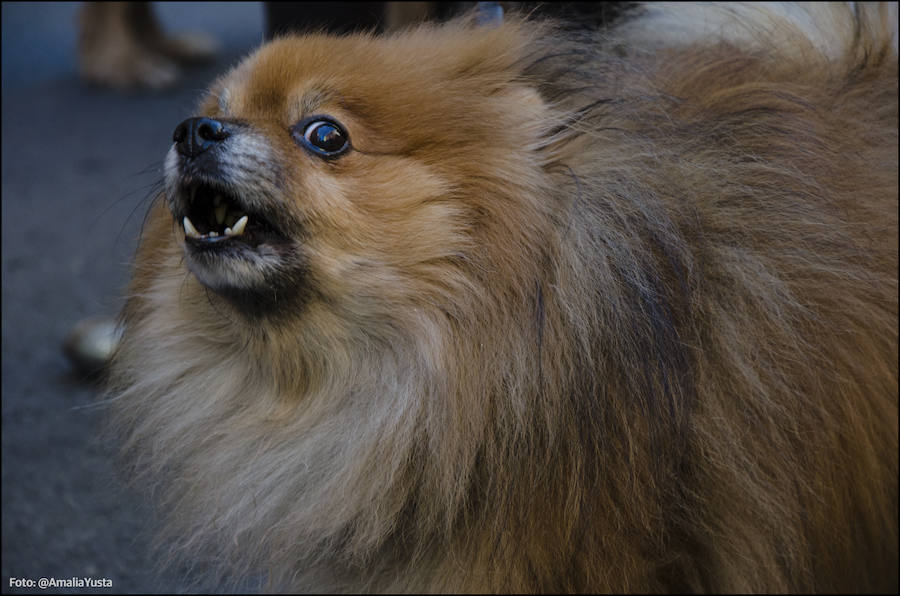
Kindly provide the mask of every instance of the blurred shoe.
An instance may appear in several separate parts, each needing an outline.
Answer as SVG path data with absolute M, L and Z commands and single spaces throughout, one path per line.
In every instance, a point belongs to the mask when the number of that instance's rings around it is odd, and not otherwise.
M 84 374 L 95 374 L 103 370 L 109 362 L 121 339 L 123 328 L 115 318 L 98 316 L 84 319 L 77 323 L 66 339 L 63 348 L 65 353 L 76 368 Z
M 148 2 L 86 2 L 79 16 L 78 63 L 81 77 L 88 82 L 117 89 L 145 88 L 160 90 L 171 87 L 177 83 L 181 75 L 180 64 L 194 64 L 211 60 L 217 54 L 218 46 L 214 39 L 202 33 L 189 33 L 172 36 L 165 35 Z
M 159 52 L 180 64 L 190 65 L 207 63 L 213 60 L 219 51 L 219 46 L 215 39 L 208 35 L 200 32 L 185 32 L 162 37 L 155 41 L 155 47 Z

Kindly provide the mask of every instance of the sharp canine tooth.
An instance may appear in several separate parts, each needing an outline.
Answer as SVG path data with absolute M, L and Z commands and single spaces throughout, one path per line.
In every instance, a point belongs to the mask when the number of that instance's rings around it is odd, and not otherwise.
M 232 235 L 239 235 L 243 234 L 243 233 L 248 221 L 248 217 L 249 216 L 245 215 L 236 222 L 232 228 Z
M 186 235 L 192 237 L 196 238 L 200 238 L 200 234 L 186 215 L 183 219 L 183 224 Z
M 228 208 L 224 203 L 220 205 L 216 206 L 214 211 L 216 220 L 219 225 L 220 225 L 224 222 L 225 218 Z

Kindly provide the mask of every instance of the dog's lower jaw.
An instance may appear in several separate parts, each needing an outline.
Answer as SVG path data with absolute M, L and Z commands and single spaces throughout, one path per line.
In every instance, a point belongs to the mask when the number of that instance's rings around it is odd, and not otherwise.
M 281 316 L 290 312 L 296 312 L 307 298 L 310 292 L 310 281 L 307 269 L 297 250 L 277 250 L 264 245 L 255 250 L 235 250 L 233 254 L 227 255 L 216 252 L 197 250 L 185 245 L 185 263 L 188 270 L 198 283 L 214 295 L 221 297 L 241 315 L 251 320 Z

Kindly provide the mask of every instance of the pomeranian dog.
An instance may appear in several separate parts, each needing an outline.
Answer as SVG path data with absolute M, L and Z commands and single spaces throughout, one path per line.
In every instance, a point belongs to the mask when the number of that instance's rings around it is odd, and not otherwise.
M 231 578 L 266 576 L 270 590 L 455 592 L 470 591 L 896 591 L 898 582 L 898 80 L 896 5 L 649 5 L 635 8 L 616 29 L 591 33 L 515 15 L 485 25 L 472 17 L 392 33 L 285 37 L 264 46 L 212 85 L 195 116 L 177 125 L 165 165 L 165 188 L 143 230 L 112 377 L 113 418 L 140 486 L 151 492 L 167 522 L 162 533 L 176 553 L 214 562 Z

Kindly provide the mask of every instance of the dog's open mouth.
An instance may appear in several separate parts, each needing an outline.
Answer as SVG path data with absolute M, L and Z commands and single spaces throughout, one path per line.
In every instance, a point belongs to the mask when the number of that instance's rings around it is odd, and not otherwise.
M 184 188 L 186 211 L 181 223 L 184 227 L 186 241 L 195 249 L 215 249 L 242 245 L 253 249 L 264 243 L 282 243 L 288 239 L 261 213 L 248 210 L 244 203 L 227 188 L 213 185 L 203 182 L 195 182 Z
M 304 260 L 300 246 L 281 230 L 292 229 L 290 217 L 280 213 L 274 205 L 276 199 L 252 188 L 245 195 L 240 187 L 208 178 L 204 180 L 189 180 L 178 185 L 172 194 L 170 205 L 175 219 L 185 227 L 185 262 L 188 269 L 202 285 L 232 301 L 242 313 L 252 316 L 271 314 L 304 285 Z

